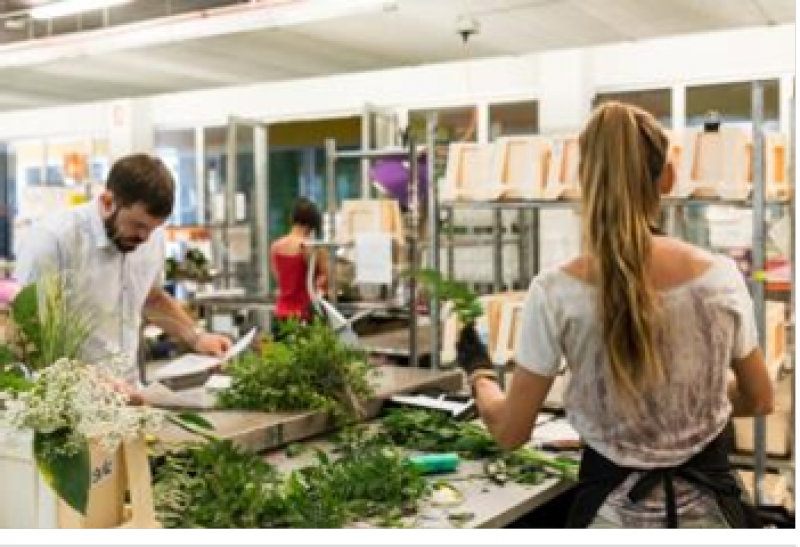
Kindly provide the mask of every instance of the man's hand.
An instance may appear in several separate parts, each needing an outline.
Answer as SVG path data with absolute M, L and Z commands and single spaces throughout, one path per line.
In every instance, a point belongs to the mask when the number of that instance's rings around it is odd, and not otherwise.
M 129 405 L 134 406 L 140 406 L 144 404 L 144 399 L 140 392 L 137 390 L 127 382 L 123 380 L 113 379 L 109 377 L 105 379 L 115 391 L 123 395 L 126 399 Z
M 216 357 L 222 357 L 230 348 L 232 344 L 229 338 L 225 336 L 209 333 L 200 333 L 194 341 L 192 348 L 195 352 Z
M 469 324 L 462 329 L 456 344 L 457 356 L 457 362 L 470 378 L 475 371 L 481 369 L 489 371 L 494 370 L 487 348 L 481 341 L 473 325 Z

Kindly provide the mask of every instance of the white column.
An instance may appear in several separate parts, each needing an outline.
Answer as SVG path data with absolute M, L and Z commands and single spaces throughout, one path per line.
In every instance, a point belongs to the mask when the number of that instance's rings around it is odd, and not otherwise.
M 154 148 L 154 133 L 151 118 L 151 108 L 149 99 L 125 99 L 111 102 L 109 110 L 110 119 L 109 124 L 109 149 L 112 163 L 117 159 L 123 156 L 134 153 L 151 153 Z

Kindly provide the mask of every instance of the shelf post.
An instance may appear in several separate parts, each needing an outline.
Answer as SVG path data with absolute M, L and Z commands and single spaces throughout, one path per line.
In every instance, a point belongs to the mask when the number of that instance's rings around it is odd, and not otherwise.
M 430 237 L 429 254 L 429 267 L 436 272 L 440 271 L 439 247 L 440 221 L 438 186 L 436 179 L 436 147 L 437 115 L 434 111 L 427 115 L 426 126 L 426 145 L 427 151 L 425 167 L 427 171 L 428 190 L 428 216 Z M 430 359 L 431 367 L 434 371 L 439 368 L 440 354 L 440 301 L 434 291 L 430 296 L 430 325 L 431 329 L 430 346 Z
M 753 134 L 753 224 L 752 259 L 752 272 L 753 278 L 751 282 L 759 344 L 766 356 L 766 323 L 765 287 L 766 279 L 765 256 L 766 246 L 765 205 L 766 195 L 763 122 L 764 114 L 764 81 L 753 81 L 751 93 Z M 762 416 L 754 418 L 754 482 L 755 504 L 759 506 L 764 504 L 764 483 L 766 471 L 766 418 Z

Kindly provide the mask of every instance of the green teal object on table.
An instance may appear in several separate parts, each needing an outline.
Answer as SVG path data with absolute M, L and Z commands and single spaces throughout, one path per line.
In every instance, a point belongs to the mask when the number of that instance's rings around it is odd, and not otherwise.
M 413 465 L 424 474 L 435 473 L 441 473 L 455 471 L 459 463 L 459 456 L 455 453 L 435 453 L 431 454 L 425 454 L 412 456 L 408 458 Z

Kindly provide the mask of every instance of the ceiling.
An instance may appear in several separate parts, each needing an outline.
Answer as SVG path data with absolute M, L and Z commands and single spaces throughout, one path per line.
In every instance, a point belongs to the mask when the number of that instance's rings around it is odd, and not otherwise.
M 138 0 L 124 7 L 135 24 L 80 33 L 72 31 L 34 40 L 23 38 L 0 38 L 0 110 L 12 110 L 145 95 L 399 67 L 472 58 L 516 54 L 735 28 L 795 23 L 795 0 L 399 0 L 379 2 L 375 9 L 352 10 L 340 16 L 330 11 L 323 21 L 301 16 L 296 24 L 278 23 L 270 14 L 308 4 L 322 8 L 345 4 L 344 0 L 295 0 L 250 2 L 191 0 Z M 456 30 L 459 14 L 476 20 L 481 29 L 464 45 Z M 3 14 L 24 11 L 41 0 L 0 1 L 0 21 L 11 20 Z M 229 7 L 206 11 L 188 22 L 186 13 L 165 20 L 163 13 L 225 4 Z M 182 24 L 193 25 L 187 32 L 181 32 Z M 196 30 L 205 37 L 188 38 Z

